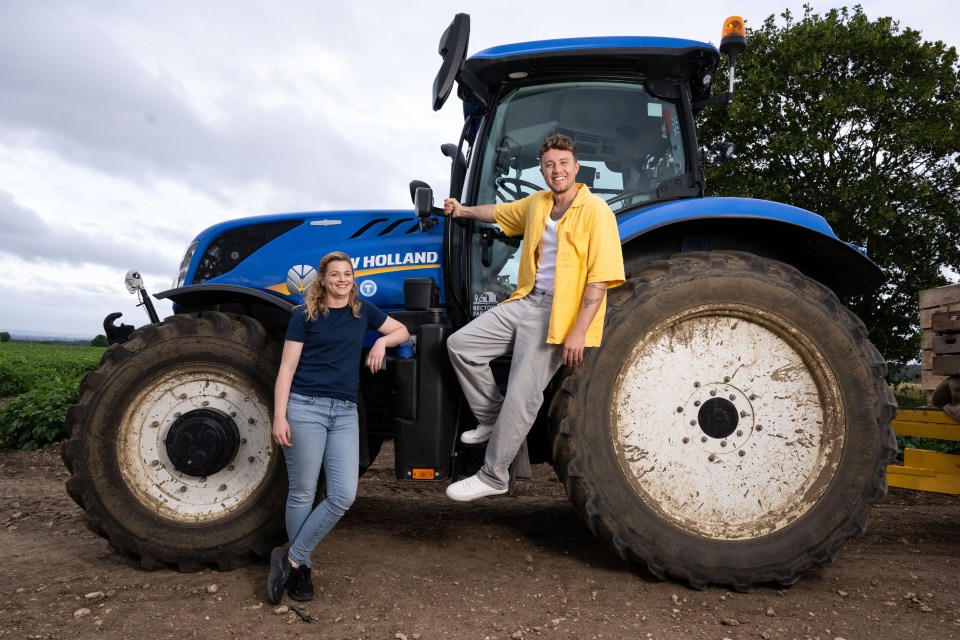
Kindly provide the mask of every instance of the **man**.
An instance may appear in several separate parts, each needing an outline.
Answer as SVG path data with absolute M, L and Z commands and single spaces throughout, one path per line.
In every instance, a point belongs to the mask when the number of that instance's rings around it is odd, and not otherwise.
M 466 207 L 453 198 L 444 201 L 444 213 L 455 218 L 463 217 L 489 223 L 496 222 L 508 236 L 523 236 L 517 288 L 508 300 L 480 316 L 448 338 L 448 350 L 465 395 L 480 425 L 460 435 L 463 443 L 474 444 L 488 441 L 483 468 L 475 475 L 450 485 L 445 492 L 454 500 L 467 501 L 507 492 L 510 466 L 532 425 L 543 402 L 543 391 L 561 365 L 576 366 L 582 362 L 585 347 L 600 346 L 607 289 L 624 283 L 624 270 L 616 219 L 604 200 L 574 181 L 579 167 L 574 141 L 561 134 L 548 137 L 540 148 L 540 171 L 549 188 L 512 203 Z M 499 392 L 489 365 L 491 360 L 512 350 L 513 355 L 506 397 Z

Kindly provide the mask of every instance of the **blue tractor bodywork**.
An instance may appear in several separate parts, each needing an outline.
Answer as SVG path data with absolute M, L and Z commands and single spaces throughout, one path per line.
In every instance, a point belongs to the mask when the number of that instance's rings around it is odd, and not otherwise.
M 201 232 L 190 245 L 190 258 L 181 273 L 181 287 L 158 294 L 190 308 L 203 307 L 203 292 L 228 291 L 240 299 L 247 295 L 265 304 L 289 310 L 302 302 L 303 293 L 321 257 L 331 250 L 344 251 L 352 257 L 358 285 L 364 297 L 388 312 L 403 309 L 403 283 L 406 278 L 440 278 L 442 239 L 442 225 L 421 233 L 416 217 L 409 211 L 372 210 L 368 211 L 338 211 L 272 215 L 238 219 L 220 223 Z M 221 292 L 221 301 L 230 296 Z

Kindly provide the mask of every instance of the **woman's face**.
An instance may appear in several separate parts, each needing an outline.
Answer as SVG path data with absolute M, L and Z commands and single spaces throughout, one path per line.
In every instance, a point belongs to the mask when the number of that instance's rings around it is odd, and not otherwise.
M 334 260 L 327 263 L 326 270 L 323 277 L 323 282 L 328 301 L 332 298 L 336 300 L 347 300 L 354 283 L 354 276 L 351 262 Z

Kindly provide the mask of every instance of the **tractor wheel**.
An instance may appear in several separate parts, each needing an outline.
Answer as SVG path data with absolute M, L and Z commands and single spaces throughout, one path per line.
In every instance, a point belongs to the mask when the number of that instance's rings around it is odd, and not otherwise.
M 794 583 L 805 570 L 830 563 L 844 542 L 864 530 L 869 507 L 886 494 L 886 467 L 897 451 L 890 423 L 897 408 L 885 380 L 886 363 L 868 340 L 865 327 L 829 290 L 787 265 L 747 253 L 686 253 L 647 265 L 624 286 L 611 291 L 603 347 L 592 351 L 581 366 L 566 371 L 551 409 L 555 465 L 571 501 L 590 530 L 627 561 L 645 566 L 658 577 L 674 576 L 700 589 L 713 582 L 744 591 L 757 582 Z
M 122 553 L 138 558 L 145 569 L 173 564 L 186 571 L 212 564 L 227 570 L 251 561 L 284 539 L 283 507 L 287 486 L 284 461 L 271 439 L 272 391 L 279 363 L 280 347 L 254 319 L 208 311 L 196 316 L 178 315 L 136 331 L 126 343 L 112 346 L 104 355 L 99 372 L 87 374 L 82 383 L 79 403 L 68 411 L 69 440 L 63 447 L 63 458 L 72 475 L 66 484 L 70 496 L 85 510 L 84 523 Z

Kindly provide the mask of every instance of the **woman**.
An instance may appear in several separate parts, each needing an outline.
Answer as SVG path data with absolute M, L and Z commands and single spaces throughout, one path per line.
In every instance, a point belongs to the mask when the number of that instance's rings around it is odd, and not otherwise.
M 375 374 L 385 358 L 385 350 L 408 340 L 409 335 L 405 327 L 368 302 L 359 300 L 350 258 L 343 252 L 332 252 L 320 261 L 317 277 L 309 287 L 304 304 L 296 309 L 289 325 L 275 388 L 273 438 L 282 448 L 287 465 L 289 484 L 285 521 L 290 543 L 288 550 L 278 546 L 271 552 L 271 566 L 267 584 L 269 601 L 279 603 L 286 585 L 293 600 L 309 600 L 315 596 L 311 576 L 311 553 L 353 503 L 356 494 L 359 465 L 359 431 L 357 405 L 361 351 L 368 328 L 382 333 L 368 353 L 366 365 Z M 313 508 L 321 465 L 326 479 L 326 497 Z

